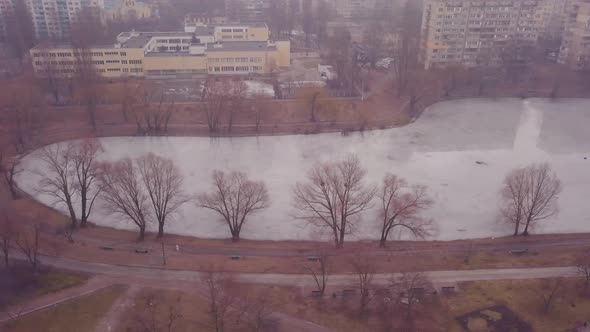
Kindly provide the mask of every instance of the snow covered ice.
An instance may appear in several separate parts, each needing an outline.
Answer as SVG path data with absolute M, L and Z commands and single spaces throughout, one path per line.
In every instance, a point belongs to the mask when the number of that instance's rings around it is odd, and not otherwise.
M 318 161 L 337 160 L 349 153 L 356 153 L 368 171 L 367 182 L 378 185 L 387 171 L 403 177 L 411 184 L 426 184 L 435 203 L 427 215 L 435 220 L 439 230 L 434 239 L 445 240 L 509 235 L 512 229 L 497 222 L 498 192 L 507 173 L 514 168 L 534 162 L 549 162 L 562 181 L 563 191 L 559 198 L 560 214 L 552 220 L 543 221 L 536 233 L 590 232 L 590 110 L 590 101 L 578 99 L 552 101 L 541 99 L 468 99 L 440 103 L 428 108 L 417 122 L 401 128 L 352 134 L 344 137 L 338 133 L 329 134 L 231 138 L 178 137 L 117 137 L 100 139 L 105 149 L 100 159 L 113 161 L 126 156 L 135 157 L 149 151 L 174 160 L 185 176 L 184 186 L 187 193 L 194 194 L 210 189 L 210 176 L 214 169 L 246 171 L 252 179 L 266 181 L 271 199 L 271 208 L 252 216 L 242 232 L 242 238 L 278 240 L 320 239 L 317 228 L 293 219 L 292 188 L 296 182 L 304 180 L 307 170 Z M 213 213 L 197 207 L 191 201 L 166 227 L 166 232 L 206 238 L 229 238 L 227 226 Z M 35 172 L 44 168 L 38 160 L 38 151 L 24 157 L 22 165 L 27 171 L 19 174 L 18 181 L 20 187 L 44 203 L 50 204 L 52 199 L 35 192 L 40 178 Z M 103 210 L 99 201 L 90 221 L 100 225 L 135 230 L 135 225 Z M 357 228 L 356 239 L 379 239 L 376 209 L 365 213 Z

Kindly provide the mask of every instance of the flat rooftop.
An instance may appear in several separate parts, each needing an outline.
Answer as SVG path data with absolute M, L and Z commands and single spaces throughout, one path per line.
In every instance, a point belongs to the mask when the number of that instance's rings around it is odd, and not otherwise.
M 276 48 L 274 46 L 270 46 L 266 41 L 232 41 L 228 42 L 213 44 L 207 44 L 206 52 L 220 52 L 243 51 L 262 51 Z
M 191 54 L 187 51 L 182 51 L 178 52 L 150 52 L 146 54 L 145 53 L 145 57 L 203 57 L 206 55 L 204 54 Z

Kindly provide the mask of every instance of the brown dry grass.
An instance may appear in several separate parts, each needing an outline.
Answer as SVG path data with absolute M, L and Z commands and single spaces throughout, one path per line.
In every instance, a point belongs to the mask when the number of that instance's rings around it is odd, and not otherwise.
M 122 292 L 122 286 L 113 286 L 98 291 L 94 293 L 74 299 L 53 307 L 30 314 L 4 326 L 0 326 L 0 330 L 8 332 L 34 332 L 38 331 L 55 332 L 69 332 L 92 331 L 101 318 L 107 313 L 113 303 Z
M 118 325 L 116 331 L 124 332 L 141 330 L 141 321 L 145 321 L 146 317 L 151 317 L 146 309 L 145 311 L 147 300 L 152 298 L 155 306 L 155 320 L 164 332 L 169 313 L 173 306 L 172 312 L 183 315 L 175 321 L 172 331 L 184 332 L 195 331 L 211 331 L 207 324 L 209 317 L 207 313 L 208 307 L 207 301 L 203 298 L 188 292 L 147 288 L 140 291 L 135 298 L 132 305 L 121 315 L 122 319 Z

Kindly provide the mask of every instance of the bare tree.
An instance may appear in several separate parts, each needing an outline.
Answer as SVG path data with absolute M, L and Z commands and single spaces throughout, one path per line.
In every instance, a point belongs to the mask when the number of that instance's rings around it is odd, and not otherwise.
M 251 106 L 253 110 L 255 118 L 255 129 L 258 134 L 260 127 L 261 123 L 262 125 L 263 116 L 269 108 L 270 98 L 260 94 L 254 96 L 252 100 Z
M 417 57 L 419 45 L 421 18 L 421 11 L 417 1 L 407 0 L 403 8 L 403 13 L 400 21 L 399 34 L 399 41 L 394 51 L 394 55 L 393 68 L 398 96 L 404 92 L 408 86 L 412 78 L 412 73 L 417 65 Z
M 139 240 L 143 241 L 147 224 L 151 216 L 149 202 L 149 196 L 143 186 L 140 172 L 131 159 L 126 158 L 122 160 L 114 163 L 107 163 L 102 165 L 99 179 L 101 184 L 105 206 L 108 211 L 114 214 L 118 214 L 132 221 L 139 229 Z
M 415 304 L 416 304 L 420 301 L 422 297 L 431 286 L 430 282 L 424 274 L 419 272 L 410 272 L 408 273 L 402 273 L 402 275 L 396 278 L 392 278 L 389 286 L 393 294 L 397 294 L 399 297 L 396 302 L 405 304 L 406 308 L 406 330 L 410 331 L 414 330 L 414 321 L 413 316 Z
M 15 8 L 7 10 L 3 13 L 4 15 L 6 34 L 6 40 L 12 47 L 19 59 L 23 59 L 28 52 L 35 44 L 35 38 L 33 21 L 30 13 L 24 0 L 17 0 L 13 2 Z
M 218 132 L 222 114 L 227 107 L 227 101 L 226 94 L 224 90 L 222 85 L 217 84 L 213 83 L 209 83 L 207 87 L 203 91 L 202 101 L 202 105 L 206 115 L 208 128 L 210 133 L 214 133 Z
M 155 96 L 155 91 L 149 88 L 145 90 L 144 89 L 143 104 L 133 105 L 132 109 L 138 132 L 142 134 L 160 134 L 166 132 L 175 109 L 175 103 L 172 101 L 167 101 L 165 96 L 160 90 L 159 95 L 159 101 L 157 105 L 152 105 L 151 101 Z
M 95 131 L 96 129 L 96 110 L 101 94 L 100 78 L 93 63 L 94 59 L 90 48 L 97 43 L 104 41 L 105 35 L 105 30 L 100 17 L 100 13 L 98 9 L 93 7 L 83 7 L 77 14 L 78 18 L 71 28 L 71 41 L 74 48 L 74 54 L 76 55 L 75 72 L 74 80 L 76 89 L 76 96 L 79 102 L 85 106 L 89 119 L 89 123 Z
M 24 171 L 20 166 L 20 158 L 16 157 L 9 158 L 8 160 L 1 160 L 4 159 L 0 157 L 0 170 L 3 174 L 5 181 L 11 194 L 13 200 L 18 198 L 17 187 L 15 179 L 15 176 Z
M 155 294 L 148 294 L 143 302 L 136 310 L 134 317 L 139 330 L 145 332 L 161 332 L 165 331 L 170 332 L 175 331 L 174 327 L 183 317 L 181 310 L 182 295 L 180 295 L 171 303 L 166 303 L 166 299 Z
M 36 131 L 39 127 L 40 123 L 39 108 L 39 96 L 36 90 L 32 87 L 29 89 L 18 89 L 1 101 L 4 107 L 5 121 L 4 125 L 7 131 L 10 142 L 18 154 L 26 151 L 34 141 Z
M 160 157 L 152 153 L 148 153 L 138 159 L 138 166 L 144 184 L 150 199 L 151 204 L 153 208 L 155 218 L 158 223 L 158 238 L 163 237 L 165 223 L 173 214 L 177 213 L 181 206 L 190 199 L 185 195 L 182 188 L 183 176 L 178 168 L 171 159 Z
M 358 282 L 356 286 L 359 291 L 360 295 L 360 314 L 364 316 L 367 312 L 369 303 L 371 300 L 371 293 L 373 284 L 373 280 L 377 269 L 375 265 L 371 259 L 367 256 L 362 254 L 358 254 L 352 261 L 352 267 L 354 272 L 357 276 L 358 280 L 356 281 Z
M 45 147 L 42 151 L 41 159 L 46 167 L 43 171 L 36 171 L 43 177 L 39 183 L 39 192 L 49 196 L 55 200 L 54 204 L 62 203 L 66 205 L 69 213 L 72 228 L 77 228 L 77 218 L 74 206 L 74 198 L 79 190 L 74 174 L 75 170 L 75 164 L 72 151 L 72 146 L 65 143 L 60 143 Z
M 501 215 L 504 221 L 510 224 L 514 225 L 514 235 L 518 235 L 520 229 L 524 226 L 523 235 L 528 235 L 530 228 L 540 221 L 553 217 L 558 213 L 557 199 L 561 189 L 561 184 L 555 173 L 551 170 L 550 165 L 546 164 L 536 164 L 517 169 L 508 174 L 504 182 L 504 185 L 501 191 Z
M 13 213 L 12 209 L 5 206 L 0 209 L 2 214 L 0 217 L 0 249 L 3 253 L 5 266 L 9 266 L 9 254 L 12 247 L 14 245 L 18 235 L 17 231 L 17 227 Z
M 556 279 L 548 279 L 542 280 L 542 288 L 541 292 L 540 297 L 542 301 L 542 311 L 547 314 L 551 309 L 552 305 L 556 298 L 560 296 L 563 291 L 563 278 L 558 278 Z
M 80 226 L 85 227 L 91 213 L 95 201 L 101 191 L 98 180 L 100 169 L 97 165 L 96 160 L 97 155 L 103 148 L 96 139 L 85 139 L 71 143 L 70 149 L 73 165 L 73 170 L 75 177 L 75 187 L 80 196 L 81 209 L 80 210 Z
M 425 186 L 412 186 L 409 191 L 405 190 L 408 186 L 407 181 L 392 174 L 386 174 L 379 192 L 377 195 L 381 203 L 381 209 L 380 213 L 382 218 L 380 246 L 384 248 L 389 235 L 392 230 L 400 228 L 408 231 L 416 238 L 426 238 L 430 233 L 433 221 L 422 218 L 421 213 L 432 205 L 432 200 L 428 197 Z
M 300 93 L 298 98 L 304 107 L 308 107 L 310 114 L 310 122 L 317 122 L 317 115 L 319 111 L 325 107 L 325 101 L 321 99 L 326 97 L 326 93 L 324 89 L 319 87 L 317 88 L 310 88 L 302 89 Z
M 41 231 L 43 224 L 39 220 L 39 216 L 34 220 L 26 220 L 26 222 L 21 221 L 21 225 L 17 231 L 17 235 L 15 243 L 16 245 L 24 255 L 34 271 L 36 271 L 40 264 L 39 255 L 41 248 Z
M 230 311 L 231 307 L 237 303 L 237 298 L 229 292 L 228 288 L 232 281 L 228 276 L 222 273 L 214 272 L 208 272 L 203 276 L 202 281 L 204 283 L 207 290 L 208 307 L 208 313 L 210 317 L 210 326 L 213 331 L 218 332 L 222 332 L 226 331 L 226 324 L 229 319 Z
M 585 252 L 581 254 L 576 258 L 576 266 L 578 274 L 579 275 L 583 278 L 584 282 L 584 291 L 587 291 L 588 287 L 590 283 L 590 254 L 587 252 Z
M 240 81 L 241 82 L 234 82 L 230 86 L 229 94 L 228 98 L 230 102 L 230 106 L 228 109 L 228 132 L 232 133 L 231 132 L 233 127 L 235 115 L 244 111 L 248 107 L 247 105 L 249 101 L 247 94 L 247 87 L 244 82 Z
M 327 286 L 330 270 L 329 257 L 327 251 L 321 248 L 317 257 L 317 264 L 313 263 L 309 263 L 303 266 L 305 271 L 310 274 L 316 284 L 319 295 L 322 296 L 325 294 L 325 290 Z
M 354 155 L 349 155 L 345 160 L 338 162 L 329 162 L 317 165 L 310 170 L 305 183 L 297 183 L 294 189 L 294 196 L 295 218 L 304 220 L 320 228 L 328 229 L 332 234 L 336 248 L 342 248 L 344 243 L 345 235 L 353 232 L 356 223 L 362 212 L 370 208 L 370 203 L 375 193 L 375 188 L 365 185 L 364 180 L 367 171 L 362 167 L 358 158 Z
M 232 237 L 232 241 L 239 241 L 242 228 L 250 215 L 266 208 L 270 205 L 270 199 L 265 184 L 260 181 L 253 181 L 248 179 L 246 174 L 241 172 L 232 172 L 228 174 L 218 170 L 213 172 L 213 188 L 211 192 L 207 193 L 203 193 L 198 196 L 198 206 L 215 211 L 222 216 L 223 220 L 228 226 Z
M 264 294 L 258 294 L 260 295 L 246 297 L 246 300 L 241 303 L 238 324 L 242 321 L 245 320 L 246 325 L 250 331 L 258 332 L 269 331 L 276 331 L 277 329 L 278 321 L 272 317 L 275 305 L 271 297 L 269 297 Z

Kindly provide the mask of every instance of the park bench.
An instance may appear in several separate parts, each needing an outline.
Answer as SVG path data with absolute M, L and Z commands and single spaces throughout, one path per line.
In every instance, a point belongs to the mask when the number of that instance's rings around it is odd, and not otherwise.
M 512 249 L 510 252 L 511 254 L 516 255 L 520 255 L 528 253 L 528 249 Z
M 342 296 L 349 296 L 354 295 L 356 294 L 356 290 L 354 289 L 344 289 L 342 292 Z
M 142 254 L 147 254 L 148 252 L 148 250 L 146 249 L 137 249 L 136 248 L 135 253 Z
M 229 257 L 233 260 L 240 260 L 242 257 L 239 255 L 232 255 Z
M 455 286 L 443 286 L 441 289 L 443 294 L 446 295 L 453 294 L 455 291 Z
M 314 262 L 319 261 L 319 257 L 315 256 L 309 256 L 308 255 L 307 260 L 310 261 Z
M 114 249 L 113 247 L 109 246 L 100 246 L 99 248 L 106 251 L 113 251 Z

